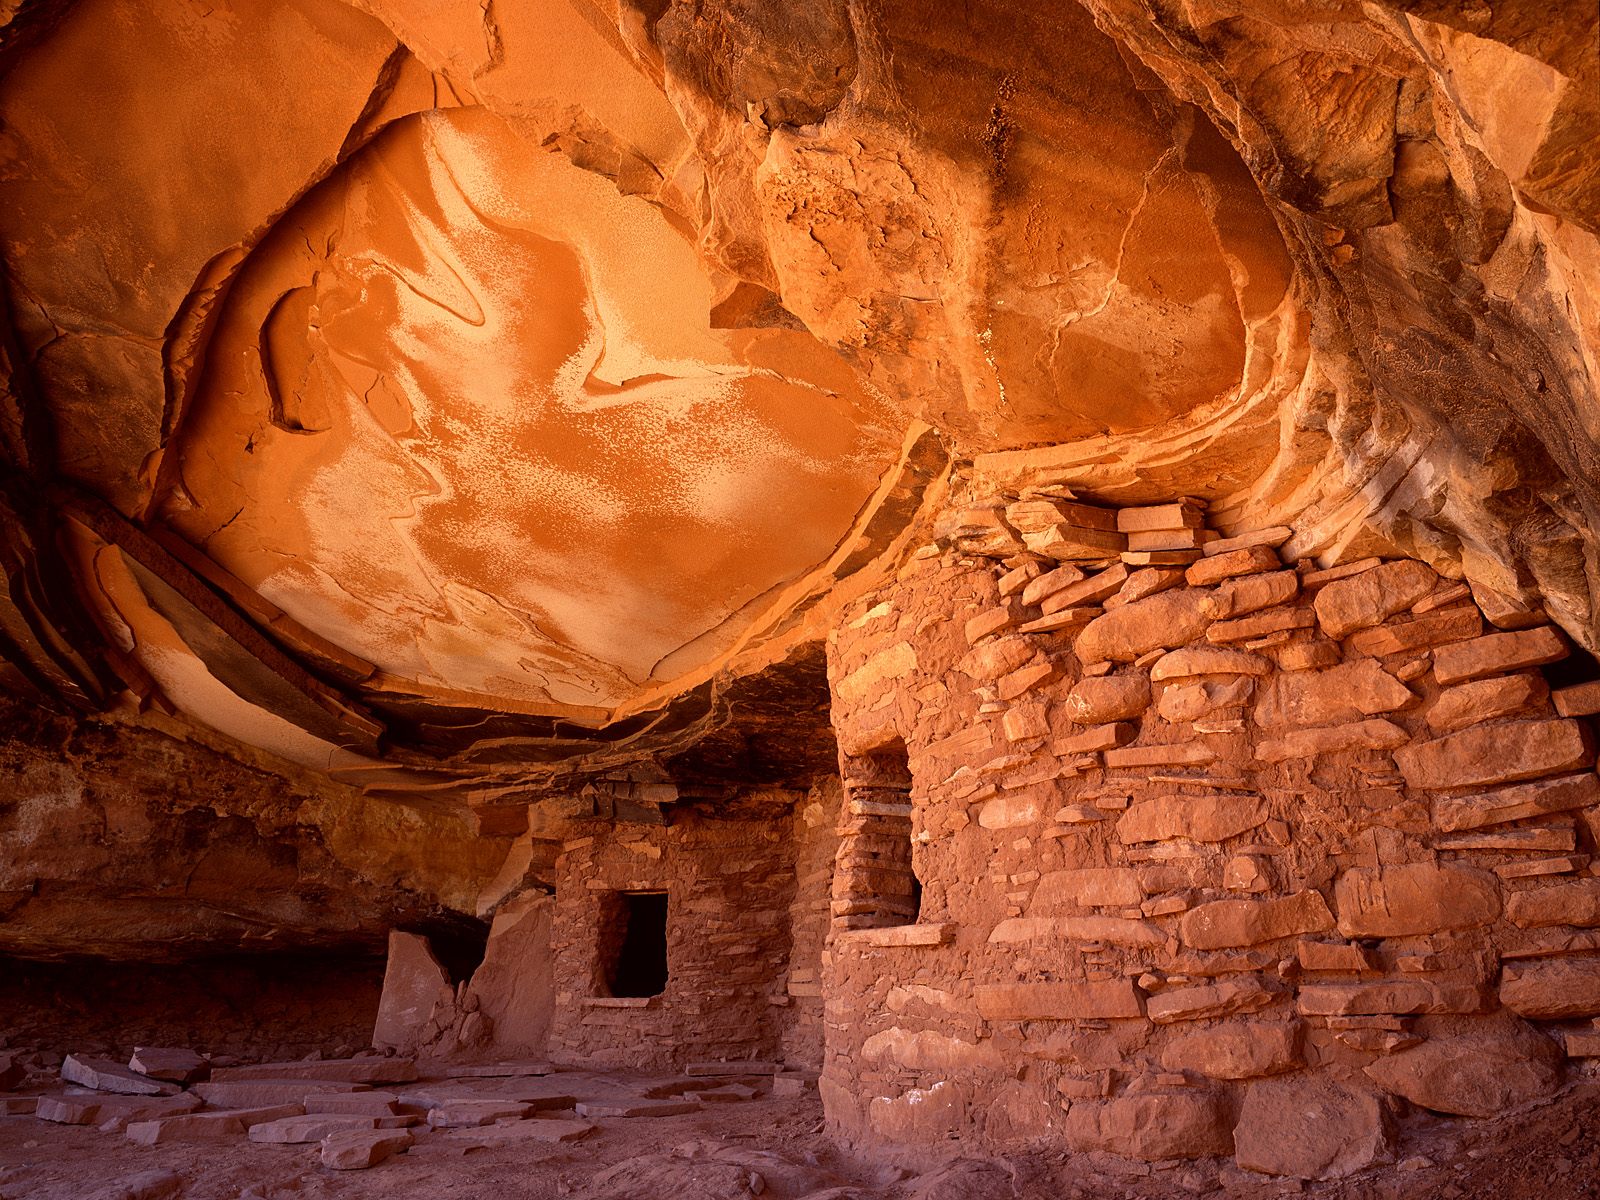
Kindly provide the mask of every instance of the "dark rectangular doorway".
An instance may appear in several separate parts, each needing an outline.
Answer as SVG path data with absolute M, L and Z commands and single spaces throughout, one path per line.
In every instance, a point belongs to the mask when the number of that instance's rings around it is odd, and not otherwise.
M 664 992 L 668 977 L 667 950 L 667 920 L 668 898 L 666 892 L 622 892 L 614 894 L 614 903 L 609 906 L 609 928 L 602 930 L 602 946 L 610 952 L 605 963 L 605 981 L 612 997 L 649 997 Z

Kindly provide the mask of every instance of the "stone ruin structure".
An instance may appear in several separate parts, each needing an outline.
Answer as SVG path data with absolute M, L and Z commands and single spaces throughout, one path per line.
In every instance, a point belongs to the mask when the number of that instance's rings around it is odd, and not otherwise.
M 297 1169 L 385 1168 L 372 1196 L 408 1194 L 405 1171 L 478 1153 L 485 1195 L 508 1196 L 536 1158 L 566 1195 L 893 1197 L 1275 1195 L 1294 1187 L 1354 1198 L 1600 1195 L 1600 613 L 1600 22 L 1592 2 L 945 0 L 498 0 L 491 5 L 398 0 L 29 0 L 0 7 L 0 1118 L 0 1198 L 120 1200 L 299 1194 L 269 1149 L 310 1146 Z M 724 1143 L 779 1127 L 758 1155 Z

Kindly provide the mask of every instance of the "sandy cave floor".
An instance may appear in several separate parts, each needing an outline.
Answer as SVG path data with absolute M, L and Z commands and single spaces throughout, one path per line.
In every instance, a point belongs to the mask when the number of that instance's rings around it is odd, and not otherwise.
M 1335 1183 L 1309 1184 L 1264 1178 L 1213 1162 L 1144 1166 L 1097 1155 L 1027 1154 L 1004 1157 L 965 1155 L 953 1143 L 947 1154 L 857 1155 L 835 1146 L 823 1133 L 821 1107 L 814 1095 L 705 1106 L 696 1112 L 670 1117 L 602 1119 L 594 1133 L 574 1144 L 523 1143 L 464 1151 L 465 1140 L 423 1130 L 411 1150 L 368 1171 L 338 1172 L 320 1166 L 315 1145 L 262 1145 L 235 1138 L 224 1143 L 141 1146 L 92 1128 L 50 1124 L 25 1115 L 0 1118 L 0 1200 L 366 1200 L 447 1197 L 451 1200 L 535 1200 L 571 1196 L 594 1200 L 729 1200 L 757 1194 L 777 1200 L 1149 1200 L 1196 1196 L 1267 1197 L 1298 1193 L 1336 1200 L 1441 1200 L 1600 1197 L 1600 1082 L 1585 1080 L 1547 1104 L 1491 1122 L 1414 1117 L 1407 1122 L 1396 1166 Z M 545 1078 L 553 1090 L 587 1099 L 638 1097 L 670 1077 L 564 1071 Z M 477 1079 L 463 1086 L 490 1097 L 510 1081 Z

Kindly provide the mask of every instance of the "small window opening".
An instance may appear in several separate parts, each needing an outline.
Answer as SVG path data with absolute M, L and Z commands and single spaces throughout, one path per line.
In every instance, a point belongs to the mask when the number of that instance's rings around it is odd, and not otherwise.
M 836 928 L 853 929 L 915 924 L 921 913 L 923 887 L 913 865 L 911 781 L 904 745 L 896 741 L 870 755 L 841 758 L 846 802 L 840 825 L 841 838 L 836 860 L 833 895 Z
M 668 898 L 665 892 L 614 892 L 604 908 L 600 933 L 601 983 L 606 994 L 620 998 L 642 998 L 662 994 L 668 980 L 667 945 L 667 918 Z

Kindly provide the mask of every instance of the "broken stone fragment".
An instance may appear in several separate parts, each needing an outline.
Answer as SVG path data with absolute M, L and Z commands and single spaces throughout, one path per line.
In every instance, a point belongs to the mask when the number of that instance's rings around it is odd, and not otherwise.
M 1500 886 L 1490 873 L 1464 866 L 1417 863 L 1370 868 L 1362 867 L 1348 869 L 1336 880 L 1334 893 L 1340 934 L 1348 938 L 1405 936 L 1479 927 L 1493 922 L 1501 912 Z
M 1550 1038 L 1516 1019 L 1484 1021 L 1471 1035 L 1431 1037 L 1417 1047 L 1383 1057 L 1365 1068 L 1365 1074 L 1386 1091 L 1439 1113 L 1486 1118 L 1549 1096 L 1559 1085 L 1561 1052 Z
M 151 1078 L 181 1084 L 189 1084 L 206 1077 L 211 1069 L 208 1061 L 192 1050 L 183 1048 L 146 1048 L 136 1048 L 128 1064 L 130 1070 Z
M 405 1130 L 350 1130 L 331 1133 L 322 1140 L 320 1147 L 320 1160 L 325 1167 L 338 1170 L 366 1169 L 375 1166 L 414 1145 L 414 1137 Z
M 1334 918 L 1321 894 L 1314 890 L 1306 890 L 1287 897 L 1257 900 L 1224 900 L 1201 905 L 1185 913 L 1179 923 L 1179 938 L 1190 948 L 1205 950 L 1247 946 L 1292 936 L 1329 931 L 1334 927 Z
M 1273 1175 L 1315 1180 L 1340 1178 L 1370 1167 L 1393 1162 L 1393 1126 L 1389 1103 L 1373 1089 L 1353 1086 L 1323 1074 L 1303 1074 L 1253 1083 L 1247 1089 L 1234 1134 L 1236 1161 L 1245 1169 Z
M 1329 583 L 1317 593 L 1314 604 L 1317 619 L 1327 637 L 1340 641 L 1360 629 L 1372 627 L 1414 604 L 1436 588 L 1439 581 L 1435 572 L 1424 564 L 1413 560 L 1401 560 L 1381 564 L 1352 577 Z
M 61 1075 L 64 1080 L 99 1091 L 128 1095 L 165 1096 L 176 1094 L 180 1089 L 177 1085 L 148 1078 L 119 1063 L 93 1057 L 70 1054 L 62 1061 Z
M 1191 1089 L 1170 1094 L 1150 1093 L 1127 1095 L 1104 1101 L 1078 1100 L 1070 1105 L 1063 1128 L 1068 1145 L 1078 1152 L 1107 1152 L 1150 1161 L 1199 1158 L 1229 1154 L 1233 1148 L 1229 1107 L 1223 1097 L 1209 1091 Z
M 1301 1024 L 1297 1021 L 1237 1021 L 1223 1023 L 1169 1040 L 1161 1050 L 1161 1064 L 1169 1071 L 1193 1072 L 1213 1079 L 1240 1080 L 1284 1073 L 1302 1065 Z

